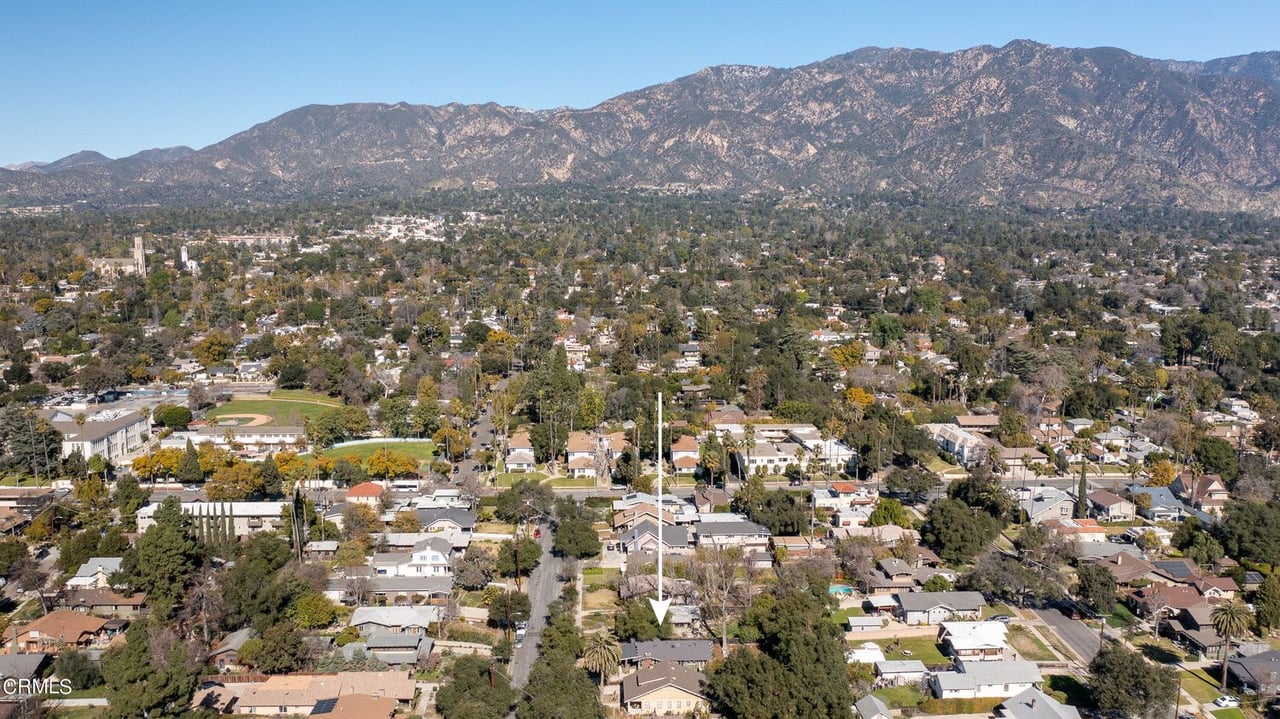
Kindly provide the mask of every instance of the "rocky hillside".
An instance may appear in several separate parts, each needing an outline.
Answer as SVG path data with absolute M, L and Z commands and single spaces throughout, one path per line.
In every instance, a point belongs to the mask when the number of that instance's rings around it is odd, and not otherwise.
M 998 48 L 983 46 L 953 53 L 868 48 L 793 69 L 725 65 L 613 98 L 593 108 L 532 111 L 490 104 L 432 106 L 364 104 L 301 107 L 199 151 L 146 152 L 115 161 L 87 152 L 27 170 L 0 170 L 0 204 L 14 205 L 85 200 L 104 205 L 146 202 L 197 203 L 227 200 L 353 196 L 445 186 L 575 183 L 627 187 L 674 185 L 733 192 L 815 192 L 919 191 L 955 200 L 1058 206 L 1102 203 L 1172 203 L 1207 209 L 1240 209 L 1275 214 L 1280 204 L 1280 53 L 1264 53 L 1199 63 L 1152 60 L 1111 48 L 1068 49 L 1020 41 Z

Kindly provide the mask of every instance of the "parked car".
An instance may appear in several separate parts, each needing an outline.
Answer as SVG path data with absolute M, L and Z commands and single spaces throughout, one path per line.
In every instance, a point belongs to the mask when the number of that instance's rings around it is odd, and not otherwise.
M 1223 695 L 1214 700 L 1213 705 L 1224 708 L 1240 707 L 1240 700 L 1236 697 L 1227 695 Z
M 997 614 L 999 615 L 994 615 L 989 618 L 989 621 L 994 621 L 1003 623 L 1007 623 L 1011 621 L 1012 616 L 1005 614 Z

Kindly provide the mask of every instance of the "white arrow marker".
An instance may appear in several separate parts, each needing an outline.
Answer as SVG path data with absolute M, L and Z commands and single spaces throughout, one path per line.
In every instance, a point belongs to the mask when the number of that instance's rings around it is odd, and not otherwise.
M 658 393 L 657 418 L 657 436 L 658 462 L 656 487 L 657 501 L 657 532 L 658 536 L 657 569 L 657 599 L 649 599 L 659 626 L 663 623 L 671 602 L 663 599 L 663 549 L 664 539 L 662 533 L 662 501 L 663 455 L 665 451 L 663 444 L 662 393 Z

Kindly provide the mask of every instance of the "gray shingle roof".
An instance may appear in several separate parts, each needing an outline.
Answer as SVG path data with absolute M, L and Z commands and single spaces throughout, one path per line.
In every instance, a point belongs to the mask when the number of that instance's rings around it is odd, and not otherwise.
M 894 595 L 904 611 L 928 611 L 936 607 L 942 606 L 958 611 L 976 611 L 987 605 L 982 593 L 971 591 L 958 591 L 956 592 L 931 592 L 899 593 Z
M 624 643 L 621 648 L 621 661 L 638 661 L 642 659 L 651 659 L 655 661 L 688 662 L 709 662 L 712 658 L 713 642 L 705 639 L 690 639 L 686 640 L 655 640 Z

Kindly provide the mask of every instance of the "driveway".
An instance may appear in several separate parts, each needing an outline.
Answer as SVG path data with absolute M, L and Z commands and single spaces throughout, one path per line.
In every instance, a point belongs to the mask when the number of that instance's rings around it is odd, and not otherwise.
M 531 615 L 522 647 L 513 650 L 510 672 L 514 686 L 523 687 L 527 680 L 532 663 L 538 655 L 541 634 L 546 625 L 546 615 L 549 604 L 558 598 L 562 586 L 559 577 L 562 567 L 562 559 L 551 554 L 553 531 L 543 531 L 539 544 L 544 548 L 541 560 L 530 576 L 524 582 L 523 589 L 529 596 L 531 604 Z
M 1049 626 L 1076 655 L 1080 657 L 1081 663 L 1087 666 L 1092 660 L 1099 650 L 1100 644 L 1099 632 L 1082 621 L 1069 618 L 1055 608 L 1034 610 L 1037 616 Z

